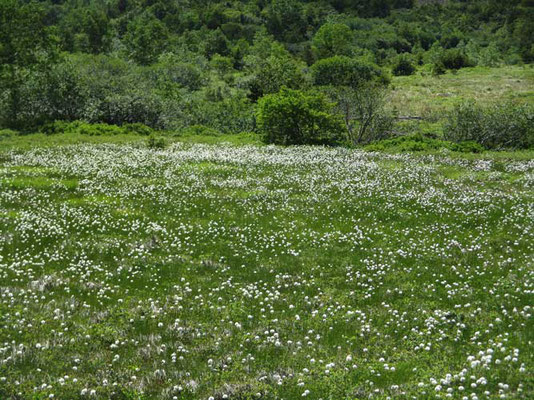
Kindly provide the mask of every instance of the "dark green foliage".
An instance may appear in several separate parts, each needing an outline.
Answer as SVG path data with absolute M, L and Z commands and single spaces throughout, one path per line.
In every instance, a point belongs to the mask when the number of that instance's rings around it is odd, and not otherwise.
M 457 70 L 463 68 L 468 67 L 473 65 L 465 53 L 465 52 L 459 49 L 448 49 L 443 52 L 439 61 L 445 68 L 453 70 Z
M 398 76 L 408 76 L 414 74 L 416 69 L 411 60 L 405 55 L 401 55 L 395 62 L 392 67 L 392 71 L 393 75 Z
M 31 71 L 46 69 L 52 64 L 55 53 L 55 48 L 53 39 L 45 25 L 44 10 L 37 2 L 25 3 L 15 0 L 1 0 L 0 5 L 0 89 L 6 96 L 4 105 L 0 104 L 0 124 L 8 127 L 19 128 L 25 126 L 25 121 L 20 116 L 23 100 L 21 87 L 27 79 L 27 74 Z M 4 96 L 0 96 L 1 101 Z
M 312 66 L 312 75 L 314 84 L 320 86 L 342 86 L 357 87 L 367 82 L 374 81 L 383 84 L 387 84 L 389 79 L 379 67 L 369 62 L 363 60 L 350 58 L 345 56 L 336 56 L 320 60 Z
M 124 40 L 127 50 L 128 56 L 137 62 L 144 65 L 149 64 L 156 61 L 158 55 L 162 53 L 166 45 L 169 33 L 167 27 L 153 15 L 149 12 L 145 12 L 136 18 L 130 21 Z
M 147 147 L 151 149 L 164 149 L 167 145 L 167 144 L 164 138 L 160 136 L 157 136 L 153 134 L 152 134 L 148 137 L 147 142 Z
M 353 48 L 353 34 L 351 30 L 347 25 L 338 23 L 328 23 L 323 25 L 314 36 L 312 43 L 314 55 L 318 59 L 326 58 L 341 55 L 351 55 Z
M 315 144 L 331 145 L 341 143 L 344 129 L 341 119 L 333 113 L 333 104 L 329 102 L 325 96 L 319 93 L 309 93 L 282 87 L 280 93 L 268 95 L 259 100 L 257 110 L 257 119 L 259 131 L 263 135 L 265 143 L 287 145 Z
M 304 72 L 304 65 L 293 58 L 290 54 L 280 43 L 273 41 L 271 37 L 262 34 L 258 34 L 255 39 L 254 44 L 250 49 L 249 54 L 245 59 L 245 63 L 249 74 L 244 83 L 250 90 L 250 98 L 254 101 L 267 94 L 276 93 L 284 86 L 295 89 L 299 89 L 304 87 L 306 83 L 306 78 Z
M 382 140 L 368 145 L 364 148 L 369 151 L 407 152 L 414 152 L 423 151 L 427 152 L 444 150 L 443 149 L 465 153 L 480 153 L 484 151 L 484 149 L 480 144 L 471 141 L 467 142 L 455 143 L 425 136 L 421 134 L 413 134 L 390 139 Z
M 143 124 L 139 123 L 128 123 L 130 124 L 126 124 L 122 125 L 122 127 L 126 132 L 127 133 L 132 133 L 140 135 L 147 136 L 151 134 L 155 131 L 151 128 Z
M 445 139 L 459 143 L 467 141 L 474 141 L 488 149 L 500 149 L 511 148 L 522 149 L 531 148 L 534 144 L 534 107 L 527 105 L 519 105 L 511 103 L 497 104 L 487 107 L 480 106 L 473 102 L 459 104 L 449 115 L 444 129 Z

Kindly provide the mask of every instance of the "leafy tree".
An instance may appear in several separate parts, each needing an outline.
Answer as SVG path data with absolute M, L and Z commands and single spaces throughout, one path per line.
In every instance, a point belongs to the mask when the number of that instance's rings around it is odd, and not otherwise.
M 262 34 L 258 34 L 249 54 L 245 59 L 249 75 L 247 79 L 247 85 L 251 92 L 250 96 L 252 100 L 256 100 L 266 94 L 277 93 L 284 86 L 295 89 L 301 88 L 306 85 L 306 78 L 303 71 L 304 65 L 293 58 L 280 42 L 273 41 L 271 37 Z
M 312 46 L 313 52 L 317 59 L 321 59 L 338 55 L 350 55 L 352 50 L 353 32 L 347 25 L 338 23 L 328 23 L 321 26 L 317 33 L 313 36 Z
M 267 8 L 265 13 L 266 19 L 266 26 L 269 32 L 274 35 L 278 39 L 290 42 L 296 42 L 302 40 L 306 29 L 306 24 L 303 18 L 302 5 L 298 0 L 272 0 Z
M 20 88 L 25 79 L 32 70 L 48 67 L 54 61 L 55 49 L 54 43 L 44 23 L 44 9 L 35 2 L 27 3 L 16 0 L 1 0 L 0 5 L 0 87 L 8 93 L 8 100 L 6 120 L 6 126 L 14 128 L 21 127 L 22 123 L 19 119 L 19 114 L 21 105 Z
M 339 117 L 332 113 L 333 104 L 329 102 L 325 96 L 319 93 L 312 93 L 289 89 L 284 87 L 279 93 L 267 95 L 259 100 L 257 110 L 257 118 L 258 128 L 267 143 L 287 145 L 312 144 L 336 144 L 342 142 L 343 132 L 343 124 Z
M 127 32 L 124 39 L 128 52 L 129 57 L 140 64 L 145 65 L 149 64 L 155 61 L 159 55 L 164 51 L 169 34 L 165 25 L 149 12 L 145 12 L 129 22 Z
M 387 92 L 384 87 L 368 83 L 355 88 L 345 87 L 331 88 L 329 91 L 336 104 L 336 111 L 342 115 L 344 121 L 349 142 L 353 144 L 365 144 L 389 137 L 393 123 L 393 118 L 386 108 Z
M 191 91 L 197 90 L 201 88 L 205 81 L 201 68 L 199 68 L 198 63 L 188 62 L 184 61 L 181 56 L 171 53 L 164 53 L 159 58 L 157 63 L 150 67 L 150 71 L 153 72 L 153 77 L 155 78 L 156 86 L 171 96 L 171 91 L 182 88 L 185 88 Z

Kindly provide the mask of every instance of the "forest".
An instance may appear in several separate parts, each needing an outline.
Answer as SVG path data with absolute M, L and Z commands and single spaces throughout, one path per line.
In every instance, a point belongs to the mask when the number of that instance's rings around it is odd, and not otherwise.
M 64 131 L 69 122 L 76 122 L 72 130 L 85 123 L 113 125 L 137 131 L 190 132 L 209 135 L 248 132 L 259 134 L 267 143 L 290 144 L 364 144 L 396 136 L 395 122 L 398 117 L 443 118 L 436 115 L 399 116 L 400 110 L 385 108 L 394 76 L 439 76 L 466 68 L 529 65 L 534 59 L 534 2 L 527 0 L 498 1 L 332 0 L 311 1 L 295 0 L 210 1 L 164 0 L 56 0 L 41 1 L 3 0 L 0 4 L 0 126 L 15 132 Z M 468 138 L 490 148 L 507 147 L 525 148 L 532 144 L 532 132 L 523 131 L 520 138 L 495 139 L 496 121 L 520 119 L 524 125 L 532 122 L 532 106 L 520 108 L 505 105 L 510 112 L 474 104 L 458 104 L 454 114 L 448 117 L 450 128 L 445 136 L 458 142 Z M 458 118 L 472 120 L 491 133 L 477 134 L 460 127 Z M 111 130 L 115 127 L 97 126 L 87 130 Z M 292 123 L 277 126 L 280 117 Z

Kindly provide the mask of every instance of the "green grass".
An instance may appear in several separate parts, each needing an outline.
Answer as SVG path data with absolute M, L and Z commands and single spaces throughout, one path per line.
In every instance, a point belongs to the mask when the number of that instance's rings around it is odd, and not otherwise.
M 73 137 L 60 134 L 10 137 L 0 152 L 0 399 L 86 399 L 301 399 L 304 393 L 308 399 L 443 399 L 449 388 L 452 399 L 483 398 L 531 399 L 534 393 L 532 377 L 532 283 L 533 179 L 532 152 L 467 154 L 448 151 L 393 154 L 313 147 L 289 148 L 247 145 L 250 135 L 227 136 L 232 145 L 196 143 L 204 138 L 168 138 L 167 149 L 148 150 L 145 137 Z
M 61 145 L 68 145 L 84 143 L 93 144 L 111 143 L 116 144 L 135 144 L 141 146 L 146 146 L 147 137 L 142 135 L 130 134 L 104 135 L 100 136 L 96 135 L 86 135 L 78 133 L 61 133 L 48 135 L 43 133 L 21 134 L 15 132 L 11 132 L 0 136 L 0 148 L 17 150 L 34 148 L 39 147 L 53 147 Z M 159 132 L 158 136 L 164 138 L 167 143 L 183 142 L 186 143 L 194 143 L 215 144 L 226 143 L 234 145 L 248 145 L 250 144 L 261 145 L 261 141 L 257 134 L 251 133 L 229 134 L 223 134 L 215 136 L 189 135 L 178 135 L 171 132 Z
M 497 68 L 479 67 L 461 69 L 457 73 L 449 72 L 441 76 L 433 76 L 427 73 L 419 72 L 411 76 L 394 77 L 392 83 L 394 89 L 391 100 L 391 105 L 403 116 L 437 117 L 444 112 L 451 110 L 455 105 L 467 99 L 472 99 L 482 104 L 499 101 L 511 101 L 534 104 L 534 68 L 530 65 L 525 66 L 509 66 Z

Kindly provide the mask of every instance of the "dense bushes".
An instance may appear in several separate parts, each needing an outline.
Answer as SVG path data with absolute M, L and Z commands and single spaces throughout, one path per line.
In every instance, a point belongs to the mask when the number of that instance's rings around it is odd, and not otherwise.
M 483 107 L 471 102 L 467 102 L 457 106 L 449 115 L 444 129 L 445 139 L 455 142 L 475 141 L 488 149 L 498 149 L 511 148 L 520 149 L 531 148 L 534 144 L 534 107 L 527 105 L 518 105 L 511 103 L 499 104 Z
M 469 142 L 455 143 L 425 136 L 421 134 L 413 134 L 385 140 L 367 145 L 365 149 L 369 151 L 409 152 L 447 150 L 468 153 L 479 153 L 485 149 L 477 143 L 471 141 Z
M 43 133 L 49 135 L 64 133 L 71 134 L 77 134 L 93 136 L 110 136 L 122 134 L 134 134 L 146 136 L 154 134 L 154 130 L 147 126 L 137 123 L 120 126 L 113 125 L 102 123 L 97 123 L 93 124 L 81 121 L 66 122 L 64 121 L 56 121 L 54 122 L 43 125 L 39 130 Z
M 266 96 L 259 100 L 257 111 L 257 121 L 259 130 L 267 143 L 287 145 L 310 144 L 339 144 L 343 139 L 343 124 L 339 116 L 332 113 L 333 104 L 329 102 L 325 96 L 321 94 L 283 88 L 279 93 Z
M 342 86 L 357 87 L 365 83 L 373 81 L 383 84 L 387 84 L 390 80 L 379 67 L 369 62 L 344 56 L 334 56 L 334 57 L 322 59 L 315 63 L 312 67 L 312 75 L 314 84 L 320 86 Z

